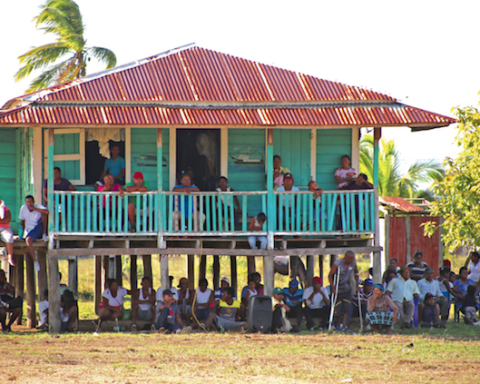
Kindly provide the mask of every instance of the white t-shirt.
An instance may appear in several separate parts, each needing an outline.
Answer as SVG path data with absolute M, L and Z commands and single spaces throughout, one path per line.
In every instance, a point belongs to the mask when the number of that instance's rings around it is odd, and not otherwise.
M 286 202 L 288 202 L 288 208 L 291 208 L 293 200 L 293 196 L 291 195 L 279 195 L 282 203 L 282 207 L 286 205 Z M 283 186 L 279 186 L 276 191 L 279 192 L 285 192 L 285 187 Z M 292 185 L 292 190 L 287 192 L 298 192 L 299 190 L 300 189 Z
M 19 219 L 21 220 L 25 220 L 25 229 L 24 233 L 27 234 L 36 227 L 38 223 L 41 219 L 42 215 L 40 212 L 36 211 L 30 211 L 26 205 L 22 205 L 21 209 L 20 210 Z M 44 206 L 39 204 L 35 204 L 34 207 L 40 209 L 48 209 Z
M 40 324 L 40 325 L 44 325 L 46 323 L 47 319 L 47 313 L 44 313 L 45 311 L 49 309 L 49 300 L 39 301 Z
M 204 304 L 208 302 L 209 301 L 212 290 L 208 288 L 203 292 L 199 289 L 201 288 L 197 288 L 196 291 L 197 292 L 196 301 L 197 304 Z
M 222 208 L 222 204 L 225 204 L 225 196 L 221 196 L 218 202 L 218 208 L 220 209 Z M 233 195 L 231 195 L 227 197 L 227 201 L 226 203 L 228 207 L 230 207 L 230 203 L 233 199 Z M 226 192 L 230 192 L 232 188 L 228 187 L 227 187 Z M 223 191 L 219 188 L 216 188 L 216 191 L 221 192 Z
M 249 289 L 247 289 L 247 295 L 249 291 L 250 293 L 249 298 L 254 296 L 258 295 L 258 293 L 256 289 L 253 290 L 253 291 Z
M 470 273 L 469 278 L 475 282 L 477 282 L 480 276 L 480 260 L 475 266 L 471 261 L 470 263 L 469 270 L 470 268 Z
M 312 309 L 318 309 L 323 308 L 326 304 L 324 301 L 323 297 L 320 293 L 316 293 L 313 297 L 313 300 L 308 300 L 312 293 L 313 293 L 314 289 L 313 287 L 307 287 L 304 292 L 303 297 L 303 299 L 307 306 Z M 328 297 L 329 294 L 327 289 L 325 287 L 321 287 L 321 289 L 326 296 Z
M 108 304 L 113 307 L 115 307 L 122 306 L 124 301 L 124 297 L 128 294 L 126 289 L 122 287 L 119 287 L 117 291 L 117 296 L 113 297 L 111 292 L 109 288 L 108 288 L 103 292 L 102 297 L 107 298 L 108 300 Z
M 151 306 L 151 304 L 139 304 L 139 308 L 143 311 L 145 311 L 150 310 Z M 144 301 L 149 300 L 143 296 L 143 289 L 141 286 L 139 290 L 139 295 L 138 299 L 141 301 Z M 151 287 L 150 289 L 149 287 L 148 292 L 151 293 L 152 291 Z
M 339 178 L 343 179 L 347 178 L 350 173 L 350 177 L 356 177 L 357 175 L 355 169 L 351 168 L 347 169 L 342 168 L 338 168 L 335 172 L 335 177 L 339 177 Z M 342 182 L 339 184 L 336 185 L 338 186 L 336 187 L 341 188 L 348 185 L 348 183 L 346 182 Z

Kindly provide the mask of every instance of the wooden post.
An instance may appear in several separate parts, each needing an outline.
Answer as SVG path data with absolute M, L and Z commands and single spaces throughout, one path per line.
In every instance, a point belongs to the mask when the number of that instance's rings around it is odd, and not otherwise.
M 298 260 L 299 262 L 298 256 L 291 256 L 289 257 L 290 261 L 290 278 L 293 279 L 297 278 L 298 274 Z
M 144 276 L 148 276 L 151 279 L 152 287 L 154 286 L 153 280 L 152 269 L 152 262 L 151 255 L 143 255 L 142 258 L 143 262 Z
M 104 255 L 103 258 L 103 271 L 104 269 L 103 277 L 102 288 L 105 289 L 106 289 L 107 285 L 106 284 L 108 278 L 109 280 L 110 276 L 109 272 L 110 268 L 110 257 L 106 255 Z
M 331 256 L 330 254 L 330 267 L 332 267 L 334 263 L 337 259 L 337 255 L 336 254 L 332 254 Z
M 30 328 L 36 328 L 36 303 L 35 274 L 34 263 L 32 257 L 26 257 L 26 270 L 27 304 L 27 323 Z
M 68 286 L 72 289 L 73 289 L 75 294 L 78 294 L 78 258 L 75 256 L 68 260 Z
M 274 263 L 273 256 L 265 256 L 263 257 L 264 287 L 264 294 L 268 296 L 272 296 L 273 295 L 274 283 Z
M 196 288 L 195 277 L 195 269 L 194 271 L 195 262 L 194 255 L 188 255 L 187 258 L 187 277 L 189 281 L 189 289 L 194 289 Z
M 268 232 L 267 236 L 268 242 L 268 249 L 273 251 L 274 247 L 274 235 L 273 235 L 276 225 L 276 198 L 273 192 L 273 129 L 269 128 L 266 130 L 267 154 L 267 189 L 268 193 L 267 198 L 267 222 Z M 269 293 L 271 294 L 274 292 L 272 287 L 272 292 Z M 272 269 L 273 267 L 273 258 L 272 261 Z M 265 256 L 264 261 L 265 263 Z M 265 271 L 265 265 L 264 268 Z
M 116 279 L 119 285 L 119 286 L 123 286 L 123 275 L 122 260 L 122 256 L 120 255 L 116 255 L 115 258 L 115 262 L 116 274 L 115 272 Z
M 130 284 L 131 290 L 135 290 L 138 288 L 137 279 L 137 255 L 131 255 L 130 258 Z
M 374 169 L 373 184 L 374 186 L 375 222 L 374 245 L 379 247 L 380 243 L 379 213 L 378 197 L 379 165 L 379 143 L 381 136 L 381 128 L 374 128 Z M 381 256 L 381 252 L 373 252 L 373 276 L 374 284 L 380 284 L 382 279 Z
M 15 295 L 16 297 L 20 296 L 20 297 L 24 298 L 24 260 L 25 256 L 21 255 L 21 256 L 17 257 L 16 264 L 15 273 L 16 271 L 16 278 L 14 287 L 15 289 Z M 22 310 L 22 314 L 18 317 L 17 322 L 18 326 L 22 324 L 23 309 Z M 25 257 L 30 258 L 30 254 Z
M 117 278 L 116 273 L 116 262 L 115 255 L 110 255 L 108 258 L 109 265 L 108 270 L 108 278 L 115 279 Z
M 162 292 L 166 290 L 166 289 L 170 289 L 169 273 L 168 256 L 167 254 L 163 254 L 161 255 L 160 256 L 160 266 L 161 284 Z
M 48 223 L 49 245 L 49 249 L 53 249 L 54 235 L 54 222 L 55 218 L 54 207 L 54 128 L 48 128 L 48 161 L 47 184 L 48 200 L 49 218 Z M 58 259 L 57 261 L 57 273 L 58 271 Z
M 206 272 L 207 256 L 205 255 L 201 255 L 200 261 L 199 272 L 199 279 L 204 278 L 206 278 Z
M 103 291 L 102 282 L 102 256 L 96 254 L 95 259 L 95 289 L 94 294 L 95 298 L 94 303 L 94 310 L 97 315 L 98 313 L 99 306 L 100 304 L 102 299 L 101 299 Z
M 47 272 L 46 265 L 47 264 L 45 251 L 39 250 L 37 252 L 37 259 L 40 265 L 40 270 L 38 273 L 38 293 L 39 301 L 43 301 L 47 299 L 47 298 L 44 291 L 48 289 Z
M 238 297 L 238 292 L 237 273 L 237 263 L 236 256 L 230 256 L 231 282 L 231 286 L 234 290 L 236 297 Z
M 9 269 L 8 280 L 11 285 L 15 288 L 16 282 L 16 267 L 14 266 L 9 265 Z M 17 265 L 18 259 L 21 257 L 19 256 L 14 254 L 15 265 L 16 263 Z
M 60 292 L 59 270 L 58 263 L 58 259 L 54 256 L 49 256 L 48 259 L 48 271 L 49 293 L 49 332 L 55 334 L 60 333 L 61 329 L 61 321 Z
M 324 278 L 324 255 L 319 255 L 319 276 L 322 280 L 323 282 Z
M 214 290 L 217 290 L 220 286 L 220 262 L 219 257 L 218 255 L 214 255 L 213 258 L 213 282 Z
M 307 255 L 306 258 L 306 268 L 307 266 L 306 275 L 306 285 L 307 287 L 311 286 L 311 282 L 314 276 L 314 260 L 315 256 L 311 255 Z
M 247 271 L 248 275 L 247 278 L 254 272 L 256 271 L 256 265 L 255 256 L 247 256 Z

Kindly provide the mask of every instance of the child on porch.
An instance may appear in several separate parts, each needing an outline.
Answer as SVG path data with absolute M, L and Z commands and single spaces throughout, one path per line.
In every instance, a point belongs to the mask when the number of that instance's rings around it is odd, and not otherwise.
M 266 215 L 261 211 L 256 217 L 254 217 L 249 226 L 249 231 L 255 232 L 259 232 L 263 231 L 263 226 L 266 220 Z M 249 236 L 248 241 L 252 249 L 258 249 L 256 244 L 257 240 L 260 241 L 261 246 L 259 248 L 263 250 L 266 249 L 268 241 L 266 236 Z

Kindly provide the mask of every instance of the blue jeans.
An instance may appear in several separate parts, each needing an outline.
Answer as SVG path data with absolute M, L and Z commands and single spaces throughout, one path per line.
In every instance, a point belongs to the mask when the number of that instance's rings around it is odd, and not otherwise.
M 267 248 L 268 241 L 266 236 L 249 236 L 248 239 L 248 241 L 252 249 L 258 249 L 256 245 L 257 240 L 260 241 L 261 244 L 260 249 L 263 250 Z
M 182 324 L 176 322 L 172 324 L 172 323 L 168 321 L 168 316 L 171 308 L 165 307 L 160 311 L 160 314 L 155 324 L 155 328 L 158 330 L 163 327 L 166 330 L 170 331 L 174 333 L 179 329 L 180 329 L 184 328 Z
M 197 307 L 196 310 L 196 316 L 198 319 L 199 320 L 206 320 L 209 316 L 211 313 L 211 311 L 212 310 L 201 307 Z

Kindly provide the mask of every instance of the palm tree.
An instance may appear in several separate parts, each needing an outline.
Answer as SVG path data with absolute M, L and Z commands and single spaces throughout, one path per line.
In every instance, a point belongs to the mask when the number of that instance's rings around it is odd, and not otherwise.
M 432 160 L 425 162 L 417 162 L 410 166 L 406 173 L 402 175 L 400 172 L 399 153 L 395 145 L 394 140 L 388 140 L 382 139 L 380 144 L 379 163 L 379 180 L 378 187 L 380 196 L 402 197 L 407 198 L 421 197 L 430 200 L 434 198 L 430 190 L 420 190 L 418 184 L 436 181 L 442 179 L 444 175 L 444 171 L 441 166 Z M 360 172 L 364 173 L 368 176 L 369 180 L 373 180 L 373 165 L 374 143 L 372 135 L 364 135 L 360 143 Z
M 26 92 L 32 92 L 52 85 L 69 81 L 86 75 L 87 62 L 93 57 L 99 61 L 105 63 L 107 69 L 116 66 L 116 56 L 111 50 L 99 47 L 86 47 L 86 40 L 84 36 L 84 27 L 79 7 L 73 0 L 47 0 L 40 14 L 33 19 L 36 23 L 37 29 L 43 30 L 47 33 L 52 33 L 58 36 L 56 42 L 33 48 L 18 58 L 23 65 L 13 78 L 18 81 L 28 76 L 35 70 L 44 70 L 32 83 Z M 68 55 L 65 60 L 58 62 L 59 59 Z

